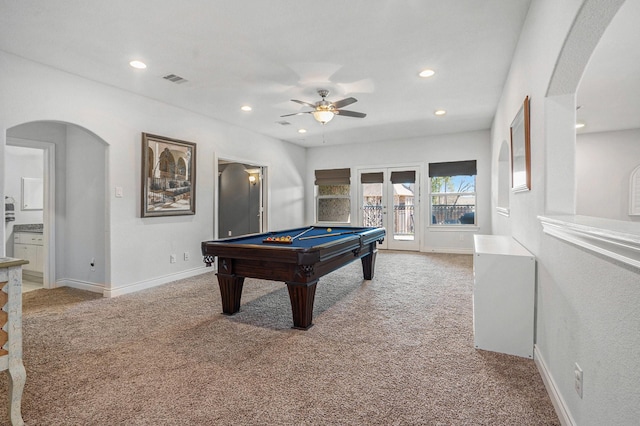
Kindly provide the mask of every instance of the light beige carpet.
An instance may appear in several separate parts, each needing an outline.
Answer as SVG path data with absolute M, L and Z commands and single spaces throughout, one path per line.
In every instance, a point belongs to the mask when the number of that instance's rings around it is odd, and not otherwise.
M 373 281 L 363 281 L 360 262 L 353 263 L 319 280 L 312 328 L 307 331 L 293 330 L 287 287 L 282 283 L 247 279 L 240 312 L 231 317 L 222 315 L 216 275 L 208 274 L 109 300 L 75 289 L 38 290 L 24 295 L 24 362 L 28 372 L 21 412 L 28 425 L 455 425 L 560 425 L 532 360 L 478 350 L 473 347 L 472 312 L 472 256 L 456 255 L 380 252 Z M 7 401 L 7 378 L 1 374 L 0 401 Z M 5 404 L 1 404 L 0 423 L 7 418 Z

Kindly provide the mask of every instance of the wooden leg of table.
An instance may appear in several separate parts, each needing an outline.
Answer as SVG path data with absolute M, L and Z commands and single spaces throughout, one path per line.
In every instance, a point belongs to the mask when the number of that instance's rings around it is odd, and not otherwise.
M 375 260 L 377 251 L 373 251 L 373 252 L 361 258 L 363 270 L 364 279 L 369 280 L 373 279 L 375 264 Z
M 306 330 L 312 326 L 313 309 L 317 280 L 304 284 L 287 282 L 287 283 L 291 304 L 294 324 L 293 328 Z
M 221 296 L 223 312 L 224 314 L 231 315 L 239 311 L 243 286 L 244 278 L 236 275 L 231 275 L 218 273 L 217 275 Z
M 20 426 L 24 425 L 21 413 L 21 401 L 26 379 L 26 370 L 21 360 L 10 360 L 10 365 L 7 372 L 9 377 L 9 416 L 11 420 L 11 424 L 14 426 L 20 425 Z

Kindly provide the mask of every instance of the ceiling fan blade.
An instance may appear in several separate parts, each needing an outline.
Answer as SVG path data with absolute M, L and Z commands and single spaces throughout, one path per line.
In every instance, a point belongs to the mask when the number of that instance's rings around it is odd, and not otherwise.
M 332 103 L 336 109 L 352 104 L 356 102 L 358 100 L 352 97 L 349 97 Z
M 284 117 L 293 116 L 297 115 L 308 114 L 312 113 L 312 111 L 306 111 L 304 112 L 293 113 L 291 114 L 282 115 L 279 117 Z
M 309 103 L 304 101 L 296 100 L 292 99 L 292 101 L 303 105 L 308 106 L 315 109 L 317 105 Z
M 335 110 L 337 111 L 333 111 L 338 115 L 346 116 L 351 117 L 362 118 L 366 117 L 366 114 L 364 113 L 346 110 Z

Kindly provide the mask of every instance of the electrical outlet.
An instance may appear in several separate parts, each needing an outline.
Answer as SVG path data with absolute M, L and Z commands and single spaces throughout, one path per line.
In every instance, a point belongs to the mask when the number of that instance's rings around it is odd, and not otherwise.
M 176 263 L 177 259 L 175 254 L 171 254 L 170 257 L 170 263 Z
M 184 261 L 189 261 L 190 257 L 190 256 L 189 252 L 184 252 Z
M 230 229 L 228 232 L 228 236 L 232 236 L 232 232 Z
M 90 269 L 91 271 L 95 271 L 95 258 L 92 258 L 90 264 Z
M 583 396 L 583 372 L 579 365 L 575 362 L 574 373 L 574 386 L 576 391 L 580 398 L 584 397 Z

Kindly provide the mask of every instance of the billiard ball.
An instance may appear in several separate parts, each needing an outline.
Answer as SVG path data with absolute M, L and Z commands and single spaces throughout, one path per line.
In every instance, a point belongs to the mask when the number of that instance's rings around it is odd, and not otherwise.
M 327 228 L 327 232 L 329 233 L 333 230 L 331 228 Z

